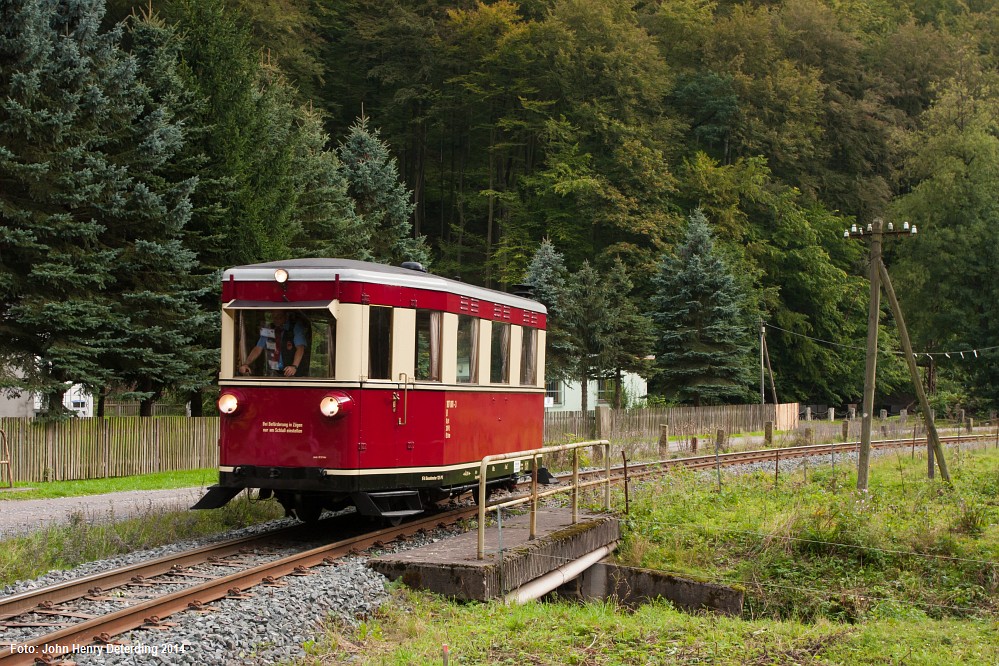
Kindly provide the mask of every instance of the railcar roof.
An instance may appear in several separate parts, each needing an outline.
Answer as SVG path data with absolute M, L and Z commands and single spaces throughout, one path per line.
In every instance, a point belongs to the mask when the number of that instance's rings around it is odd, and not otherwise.
M 269 281 L 274 279 L 274 270 L 281 268 L 289 272 L 289 281 L 334 281 L 338 275 L 341 281 L 387 284 L 451 293 L 546 314 L 545 306 L 534 300 L 403 267 L 354 260 L 333 258 L 302 258 L 233 267 L 224 271 L 223 280 L 250 281 Z

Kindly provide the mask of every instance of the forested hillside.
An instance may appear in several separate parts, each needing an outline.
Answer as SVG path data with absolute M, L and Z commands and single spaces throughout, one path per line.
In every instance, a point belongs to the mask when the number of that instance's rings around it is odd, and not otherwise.
M 780 401 L 857 402 L 862 390 L 867 301 L 866 244 L 843 238 L 843 229 L 878 218 L 919 227 L 916 237 L 889 240 L 884 251 L 922 363 L 932 360 L 937 394 L 972 408 L 999 404 L 999 10 L 990 2 L 935 0 L 792 0 L 768 2 L 557 0 L 427 2 L 307 0 L 108 0 L 11 0 L 0 5 L 0 297 L 6 366 L 23 370 L 5 383 L 55 395 L 66 380 L 147 399 L 205 388 L 215 373 L 217 274 L 224 266 L 296 256 L 343 256 L 396 262 L 409 257 L 429 262 L 436 273 L 503 289 L 537 274 L 565 282 L 546 296 L 556 311 L 552 376 L 610 376 L 658 357 L 654 389 L 673 401 L 759 400 L 760 321 L 764 321 Z M 726 372 L 722 389 L 692 395 L 671 370 L 702 342 Z M 878 388 L 885 395 L 905 385 L 892 316 L 884 310 Z M 716 320 L 684 319 L 675 298 L 678 274 L 700 276 L 696 295 Z

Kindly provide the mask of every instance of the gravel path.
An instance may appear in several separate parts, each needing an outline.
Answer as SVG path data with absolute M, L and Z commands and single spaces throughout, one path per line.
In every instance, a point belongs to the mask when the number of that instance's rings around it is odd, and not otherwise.
M 188 509 L 204 494 L 205 489 L 201 487 L 179 489 L 132 491 L 86 496 L 35 500 L 18 500 L 15 493 L 0 491 L 0 538 L 13 536 L 51 525 L 65 524 L 79 516 L 90 522 L 110 522 L 155 511 L 159 512 Z

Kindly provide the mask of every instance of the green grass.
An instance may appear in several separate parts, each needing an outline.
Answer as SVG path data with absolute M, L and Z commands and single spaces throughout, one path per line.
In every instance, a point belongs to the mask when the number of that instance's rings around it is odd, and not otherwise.
M 852 469 L 813 466 L 781 477 L 775 490 L 773 472 L 737 478 L 726 477 L 721 493 L 706 476 L 681 471 L 636 492 L 619 558 L 626 564 L 683 573 L 723 583 L 737 583 L 747 587 L 747 616 L 757 618 L 858 622 L 871 618 L 946 618 L 996 614 L 999 602 L 999 451 L 970 452 L 948 451 L 954 486 L 925 480 L 925 462 L 902 452 L 881 459 L 872 467 L 869 493 L 857 493 Z
M 702 664 L 731 665 L 758 664 L 900 664 L 914 665 L 995 664 L 999 657 L 995 621 L 915 620 L 874 622 L 858 626 L 824 620 L 816 623 L 780 622 L 683 614 L 664 602 L 650 603 L 633 612 L 607 603 L 532 603 L 512 607 L 494 602 L 486 604 L 454 604 L 433 595 L 396 589 L 392 599 L 373 619 L 353 628 L 330 623 L 317 641 L 306 645 L 309 656 L 294 663 L 311 666 L 335 663 L 409 665 L 442 663 L 442 645 L 448 645 L 451 664 Z
M 217 468 L 204 469 L 165 472 L 136 476 L 69 481 L 35 482 L 15 482 L 15 488 L 30 488 L 30 490 L 6 491 L 0 487 L 0 501 L 10 501 L 80 496 L 135 490 L 151 490 L 206 486 L 215 483 L 218 477 Z
M 149 510 L 143 515 L 112 523 L 91 524 L 83 513 L 73 514 L 67 524 L 47 527 L 29 534 L 4 539 L 0 547 L 0 586 L 17 580 L 30 579 L 53 569 L 68 569 L 82 563 L 158 546 L 183 539 L 216 534 L 232 529 L 279 518 L 285 514 L 276 501 L 252 502 L 241 496 L 220 509 L 209 511 L 166 511 Z
M 376 616 L 355 627 L 331 623 L 319 640 L 306 646 L 311 655 L 301 664 L 440 664 L 442 644 L 450 645 L 452 663 L 485 664 L 922 664 L 999 664 L 999 458 L 999 451 L 947 451 L 954 486 L 925 480 L 925 462 L 902 451 L 875 460 L 868 493 L 857 493 L 853 469 L 810 466 L 781 476 L 775 487 L 773 471 L 747 476 L 725 476 L 719 493 L 714 475 L 679 470 L 658 481 L 632 485 L 630 515 L 624 518 L 624 540 L 617 556 L 622 564 L 659 569 L 711 581 L 740 585 L 747 593 L 742 618 L 681 614 L 664 602 L 649 604 L 633 612 L 608 603 L 531 603 L 516 608 L 499 604 L 453 603 L 429 594 L 394 588 L 393 599 Z

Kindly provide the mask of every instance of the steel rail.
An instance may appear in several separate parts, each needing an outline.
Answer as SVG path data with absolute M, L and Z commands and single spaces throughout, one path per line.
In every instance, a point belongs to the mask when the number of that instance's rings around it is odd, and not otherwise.
M 45 655 L 53 657 L 69 653 L 74 646 L 83 646 L 98 642 L 105 642 L 111 637 L 150 623 L 151 618 L 163 618 L 191 607 L 224 598 L 236 589 L 243 590 L 269 580 L 322 564 L 357 550 L 361 550 L 447 522 L 476 515 L 476 508 L 457 510 L 428 517 L 396 527 L 385 528 L 315 548 L 206 582 L 38 637 L 0 648 L 0 663 L 4 666 L 17 666 L 35 663 L 36 659 Z
M 261 534 L 253 535 L 225 541 L 95 574 L 82 578 L 6 597 L 0 598 L 0 622 L 31 611 L 42 603 L 58 604 L 84 597 L 94 586 L 106 590 L 125 585 L 137 576 L 150 577 L 167 573 L 177 567 L 184 567 L 205 562 L 212 557 L 222 557 L 238 553 L 251 544 L 267 542 L 301 529 L 296 525 Z
M 691 469 L 700 469 L 713 468 L 717 465 L 724 467 L 751 463 L 772 461 L 779 454 L 781 459 L 788 459 L 819 456 L 835 452 L 849 452 L 858 450 L 860 442 L 852 442 L 808 445 L 770 449 L 761 449 L 724 453 L 719 454 L 717 462 L 715 454 L 646 462 L 628 462 L 628 478 L 637 478 L 649 476 L 659 473 L 669 468 L 682 466 Z M 878 440 L 872 443 L 873 448 L 891 448 L 912 446 L 913 442 L 925 445 L 927 440 L 923 437 L 915 440 L 911 438 L 905 439 Z M 968 442 L 990 439 L 993 435 L 987 434 L 941 437 L 941 444 L 962 444 Z M 580 476 L 585 478 L 605 474 L 605 469 L 580 472 Z M 569 477 L 569 472 L 555 475 L 560 481 Z M 623 480 L 623 474 L 617 474 L 610 480 L 617 481 Z M 611 472 L 622 472 L 623 466 L 611 467 Z

